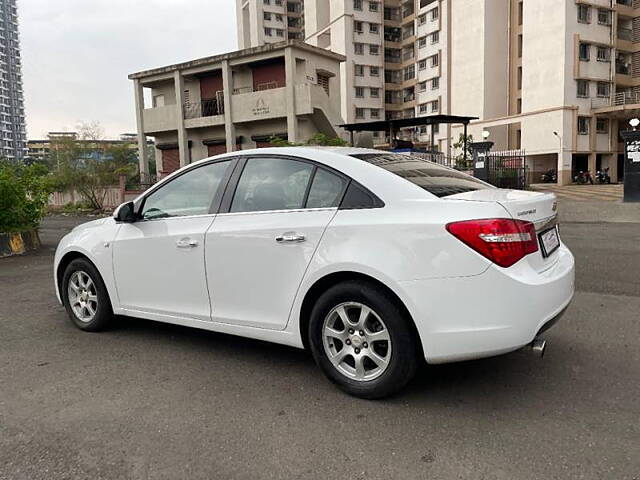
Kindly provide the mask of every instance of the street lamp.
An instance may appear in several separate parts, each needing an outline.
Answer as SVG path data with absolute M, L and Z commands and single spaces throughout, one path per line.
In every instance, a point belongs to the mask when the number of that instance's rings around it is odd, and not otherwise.
M 636 118 L 634 118 L 630 120 L 629 123 L 633 129 L 635 131 L 638 126 L 639 124 L 640 126 L 640 119 Z
M 564 151 L 563 150 L 562 138 L 558 133 L 557 131 L 553 131 L 553 134 L 559 139 L 560 145 L 560 152 Z
M 490 135 L 490 132 L 487 130 L 483 130 L 482 135 L 483 139 L 486 141 Z

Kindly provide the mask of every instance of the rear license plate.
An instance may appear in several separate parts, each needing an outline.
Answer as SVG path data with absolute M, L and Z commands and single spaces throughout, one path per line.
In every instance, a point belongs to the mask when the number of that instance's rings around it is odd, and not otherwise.
M 545 258 L 549 256 L 556 250 L 560 247 L 560 242 L 558 233 L 557 226 L 551 228 L 544 231 L 539 234 L 539 240 L 541 247 L 542 253 Z

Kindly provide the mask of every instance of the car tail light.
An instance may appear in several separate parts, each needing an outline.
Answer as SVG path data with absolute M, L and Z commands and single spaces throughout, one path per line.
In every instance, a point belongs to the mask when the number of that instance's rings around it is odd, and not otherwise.
M 531 222 L 509 219 L 482 219 L 476 220 L 449 223 L 446 228 L 450 233 L 473 249 L 501 267 L 510 267 L 525 256 L 538 250 L 535 228 Z

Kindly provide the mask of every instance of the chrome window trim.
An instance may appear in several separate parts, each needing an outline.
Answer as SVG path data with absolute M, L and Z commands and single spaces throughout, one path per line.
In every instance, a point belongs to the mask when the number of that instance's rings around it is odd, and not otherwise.
M 339 207 L 321 207 L 319 208 L 307 208 L 289 209 L 269 210 L 257 211 L 239 212 L 235 212 L 219 213 L 218 216 L 237 216 L 257 214 L 262 215 L 268 214 L 291 213 L 304 213 L 308 212 L 331 211 L 337 211 Z

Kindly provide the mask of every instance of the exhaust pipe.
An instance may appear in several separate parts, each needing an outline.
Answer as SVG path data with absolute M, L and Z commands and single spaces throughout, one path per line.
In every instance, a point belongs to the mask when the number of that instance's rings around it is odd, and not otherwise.
M 532 353 L 541 358 L 543 357 L 546 349 L 546 342 L 544 339 L 540 338 L 535 338 L 531 344 L 530 343 Z

